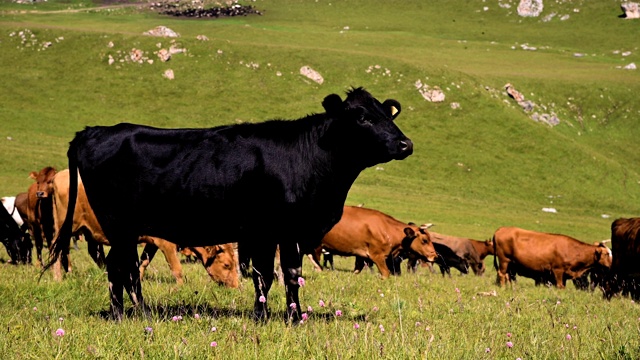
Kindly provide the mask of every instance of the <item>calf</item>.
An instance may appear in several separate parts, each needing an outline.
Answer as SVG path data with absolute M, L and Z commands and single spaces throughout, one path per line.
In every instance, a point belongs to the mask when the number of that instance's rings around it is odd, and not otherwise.
M 139 277 L 137 245 L 139 236 L 150 235 L 171 241 L 181 247 L 212 245 L 234 241 L 250 243 L 255 293 L 254 314 L 257 319 L 267 319 L 268 293 L 272 284 L 275 250 L 279 244 L 286 287 L 286 318 L 296 324 L 301 316 L 298 293 L 302 254 L 311 252 L 341 217 L 345 200 L 354 181 L 364 169 L 393 160 L 402 160 L 413 153 L 413 144 L 393 122 L 402 109 L 396 100 L 380 102 L 361 87 L 349 91 L 344 102 L 338 94 L 327 95 L 322 103 L 326 112 L 291 121 L 280 120 L 219 126 L 207 129 L 163 129 L 131 124 L 89 127 L 77 133 L 70 145 L 68 153 L 70 172 L 79 171 L 94 212 L 111 245 L 107 265 L 112 317 L 121 320 L 123 312 L 123 290 L 127 291 L 133 303 L 145 309 Z M 54 261 L 69 243 L 77 190 L 77 177 L 71 176 L 69 209 L 60 238 L 50 260 Z M 213 222 L 216 228 L 202 226 Z
M 579 278 L 589 269 L 601 267 L 610 267 L 612 259 L 611 251 L 602 244 L 598 243 L 591 245 L 565 235 L 536 232 L 513 227 L 501 227 L 494 233 L 493 240 L 495 251 L 494 266 L 498 272 L 497 281 L 501 286 L 511 281 L 512 273 L 535 279 L 537 283 L 549 280 L 559 288 L 565 288 L 566 280 Z
M 376 264 L 383 279 L 388 277 L 391 273 L 389 266 L 393 258 L 397 257 L 400 253 L 407 252 L 426 261 L 435 261 L 436 253 L 428 233 L 418 227 L 409 225 L 379 211 L 361 207 L 345 206 L 342 218 L 322 239 L 322 246 L 334 254 L 345 256 L 358 256 L 372 261 Z

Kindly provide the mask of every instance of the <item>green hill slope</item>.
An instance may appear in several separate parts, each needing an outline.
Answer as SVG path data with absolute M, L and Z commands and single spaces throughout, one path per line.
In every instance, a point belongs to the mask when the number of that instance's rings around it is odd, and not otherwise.
M 398 124 L 415 143 L 415 154 L 405 161 L 386 164 L 364 172 L 353 187 L 347 203 L 364 203 L 406 221 L 435 222 L 440 232 L 487 239 L 498 226 L 513 225 L 537 230 L 564 233 L 589 241 L 607 238 L 613 217 L 640 215 L 640 153 L 638 149 L 640 106 L 637 101 L 640 85 L 638 71 L 620 68 L 640 58 L 635 42 L 640 32 L 638 21 L 618 18 L 621 12 L 617 1 L 547 3 L 540 18 L 518 17 L 515 2 L 421 1 L 262 1 L 250 2 L 265 15 L 211 20 L 191 20 L 163 17 L 143 6 L 87 10 L 92 4 L 52 2 L 23 5 L 0 2 L 0 78 L 0 192 L 9 197 L 29 187 L 28 173 L 48 165 L 66 168 L 66 145 L 83 126 L 127 121 L 163 127 L 203 127 L 236 122 L 299 117 L 322 110 L 320 103 L 328 93 L 343 94 L 349 86 L 363 86 L 379 98 L 396 98 L 404 108 Z M 503 91 L 508 82 L 537 105 L 532 112 L 556 114 L 560 122 L 555 128 L 535 121 Z M 416 84 L 441 88 L 447 98 L 439 104 L 424 100 Z M 176 39 L 148 37 L 141 34 L 159 25 L 167 26 L 182 35 Z M 322 86 L 300 75 L 299 69 L 306 64 L 321 73 L 325 80 Z M 161 62 L 156 53 L 173 45 L 187 52 L 174 54 L 169 62 Z M 142 50 L 143 63 L 131 62 L 131 49 Z M 162 76 L 166 69 L 174 70 L 174 81 Z M 547 207 L 557 209 L 557 213 L 542 212 Z M 205 35 L 209 41 L 197 40 L 197 35 Z

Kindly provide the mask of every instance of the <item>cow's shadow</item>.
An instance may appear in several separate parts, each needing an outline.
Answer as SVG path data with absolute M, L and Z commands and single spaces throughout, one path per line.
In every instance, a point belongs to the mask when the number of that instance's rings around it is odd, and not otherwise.
M 241 309 L 235 309 L 220 307 L 214 307 L 206 304 L 204 305 L 155 305 L 147 306 L 147 317 L 151 319 L 169 322 L 183 320 L 197 315 L 201 318 L 246 318 L 254 320 L 253 308 Z M 317 321 L 331 322 L 337 319 L 335 315 L 331 313 L 320 313 L 314 312 L 310 314 L 310 319 Z M 287 315 L 285 311 L 270 309 L 269 314 L 269 321 L 285 321 Z M 125 317 L 130 318 L 145 318 L 145 314 L 139 308 L 129 307 L 125 312 Z M 92 316 L 96 316 L 106 320 L 112 320 L 109 310 L 102 310 L 89 314 Z M 365 315 L 357 315 L 353 316 L 341 316 L 354 321 L 365 321 Z

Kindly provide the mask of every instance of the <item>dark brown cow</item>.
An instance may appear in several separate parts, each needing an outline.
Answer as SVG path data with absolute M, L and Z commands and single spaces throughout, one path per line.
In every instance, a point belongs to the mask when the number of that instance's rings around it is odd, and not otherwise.
M 81 179 L 79 179 L 77 198 L 73 219 L 72 232 L 75 236 L 84 235 L 88 244 L 90 255 L 98 265 L 104 265 L 104 255 L 99 246 L 110 244 L 97 220 L 93 211 L 89 204 Z M 238 288 L 238 278 L 232 248 L 222 246 L 191 248 L 198 256 L 212 279 L 217 282 L 233 288 Z M 158 248 L 163 252 L 171 270 L 179 284 L 183 283 L 181 265 L 177 253 L 177 245 L 157 237 L 141 236 L 138 241 L 152 247 L 147 250 L 147 255 L 139 265 L 142 274 L 155 254 Z M 53 206 L 55 235 L 54 239 L 56 239 L 66 215 L 68 204 L 69 170 L 65 169 L 56 175 L 53 182 Z M 61 280 L 61 265 L 59 261 L 53 264 L 54 279 Z
M 345 256 L 358 256 L 372 260 L 377 266 L 383 278 L 387 278 L 391 274 L 386 261 L 405 251 L 414 253 L 425 261 L 434 262 L 436 253 L 428 233 L 420 228 L 399 221 L 388 215 L 376 210 L 361 207 L 345 206 L 342 218 L 324 237 L 321 245 L 333 254 Z M 319 263 L 319 256 L 314 260 Z
M 611 226 L 611 241 L 612 251 L 616 256 L 613 260 L 609 274 L 605 277 L 604 286 L 604 295 L 608 300 L 622 291 L 622 295 L 629 295 L 635 300 L 640 299 L 640 262 L 640 217 L 635 218 L 621 218 L 614 221 Z
M 45 239 L 48 246 L 52 235 L 53 229 L 53 220 L 51 202 L 50 196 L 52 191 L 53 179 L 56 173 L 56 169 L 52 167 L 45 167 L 38 172 L 31 172 L 29 177 L 36 181 L 29 188 L 27 192 L 27 226 L 35 244 L 37 260 L 36 265 L 42 267 L 42 251 Z
M 471 239 L 447 235 L 442 234 L 431 231 L 429 231 L 431 238 L 434 243 L 439 243 L 445 245 L 451 249 L 456 255 L 465 260 L 474 273 L 479 276 L 483 275 L 485 268 L 483 260 L 473 244 Z
M 551 279 L 558 288 L 565 288 L 566 280 L 579 278 L 589 269 L 601 267 L 610 267 L 612 259 L 611 252 L 607 247 L 599 243 L 591 245 L 565 235 L 536 232 L 513 227 L 501 227 L 494 233 L 493 240 L 496 251 L 494 265 L 498 271 L 497 282 L 501 285 L 511 281 L 510 273 L 514 272 L 520 275 L 531 278 L 537 281 Z

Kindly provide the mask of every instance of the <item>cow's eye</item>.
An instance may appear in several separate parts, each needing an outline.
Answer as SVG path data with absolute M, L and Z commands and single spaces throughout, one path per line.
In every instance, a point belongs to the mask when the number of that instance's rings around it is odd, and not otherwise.
M 372 126 L 373 124 L 374 123 L 370 120 L 365 118 L 363 118 L 359 120 L 359 123 L 364 126 Z

